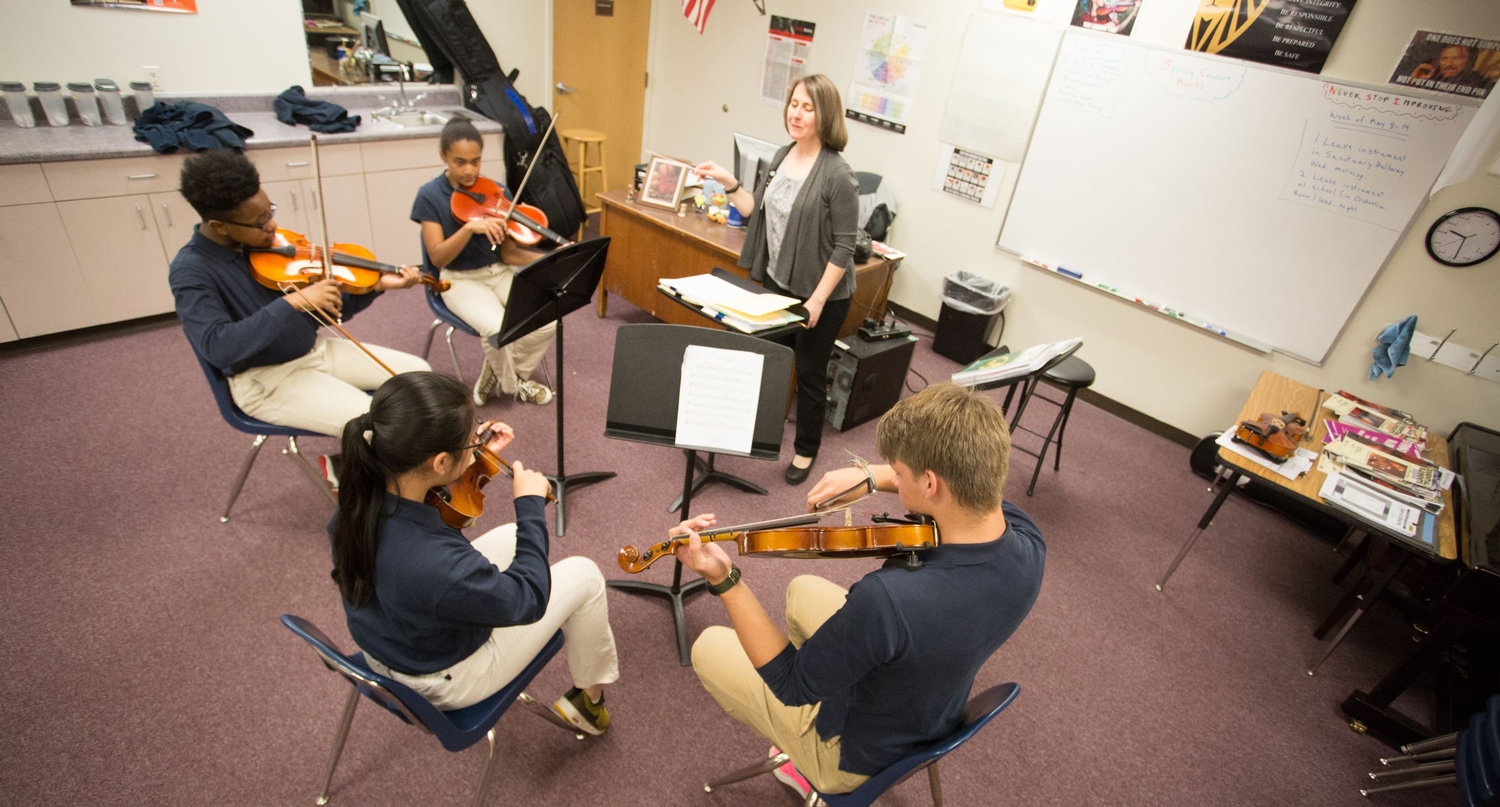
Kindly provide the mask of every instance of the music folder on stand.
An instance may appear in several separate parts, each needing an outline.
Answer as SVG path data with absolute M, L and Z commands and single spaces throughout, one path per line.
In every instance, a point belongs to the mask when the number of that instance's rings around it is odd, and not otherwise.
M 556 472 L 546 477 L 554 483 L 557 502 L 556 535 L 565 536 L 566 496 L 568 487 L 591 484 L 615 477 L 617 473 L 595 471 L 569 474 L 565 472 L 564 389 L 564 316 L 589 304 L 602 275 L 610 242 L 610 238 L 604 237 L 559 248 L 537 260 L 517 273 L 513 280 L 501 330 L 489 338 L 489 345 L 498 349 L 531 333 L 551 322 L 557 322 L 556 337 L 557 376 L 555 394 L 557 450 Z
M 621 326 L 616 333 L 605 437 L 673 448 L 685 452 L 686 467 L 679 513 L 682 521 L 690 517 L 698 449 L 676 445 L 676 428 L 684 353 L 689 345 L 758 353 L 764 357 L 751 449 L 748 455 L 717 449 L 718 453 L 777 461 L 783 436 L 785 402 L 794 363 L 794 352 L 788 347 L 746 335 L 698 327 L 666 324 L 630 324 Z M 687 596 L 702 591 L 707 582 L 701 578 L 682 584 L 682 562 L 675 557 L 671 586 L 632 580 L 609 580 L 608 587 L 626 592 L 666 597 L 672 605 L 681 666 L 691 666 L 683 601 Z

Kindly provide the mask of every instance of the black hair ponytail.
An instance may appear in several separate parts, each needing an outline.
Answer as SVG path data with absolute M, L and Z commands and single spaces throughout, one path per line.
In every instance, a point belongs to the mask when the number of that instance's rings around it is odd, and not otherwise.
M 451 377 L 430 372 L 401 373 L 381 386 L 372 399 L 370 411 L 347 422 L 342 435 L 343 466 L 340 475 L 339 508 L 333 528 L 334 567 L 331 576 L 338 584 L 343 601 L 356 608 L 366 604 L 373 597 L 379 522 L 384 513 L 386 488 L 399 475 L 417 467 L 441 452 L 457 452 L 472 441 L 475 429 L 474 406 L 464 385 Z

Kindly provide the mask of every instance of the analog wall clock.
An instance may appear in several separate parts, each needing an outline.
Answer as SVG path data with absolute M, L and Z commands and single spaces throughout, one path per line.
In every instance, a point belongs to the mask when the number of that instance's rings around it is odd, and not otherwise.
M 1438 218 L 1429 230 L 1426 239 L 1426 249 L 1433 259 L 1447 266 L 1466 267 L 1482 263 L 1500 251 L 1500 214 L 1483 207 L 1466 207 L 1449 212 Z

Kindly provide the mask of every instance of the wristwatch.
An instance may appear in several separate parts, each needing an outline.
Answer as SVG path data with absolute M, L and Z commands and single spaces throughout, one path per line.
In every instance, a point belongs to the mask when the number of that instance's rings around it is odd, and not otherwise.
M 706 587 L 709 593 L 715 596 L 721 596 L 741 581 L 741 570 L 736 565 L 732 565 L 731 570 L 725 579 L 721 582 L 717 584 L 710 584 Z

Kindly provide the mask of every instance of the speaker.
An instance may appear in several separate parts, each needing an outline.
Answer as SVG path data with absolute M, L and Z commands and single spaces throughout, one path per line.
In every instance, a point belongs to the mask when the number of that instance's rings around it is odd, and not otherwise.
M 836 341 L 828 365 L 827 421 L 838 431 L 845 431 L 880 416 L 893 407 L 900 398 L 914 350 L 916 336 L 869 341 L 855 334 Z

